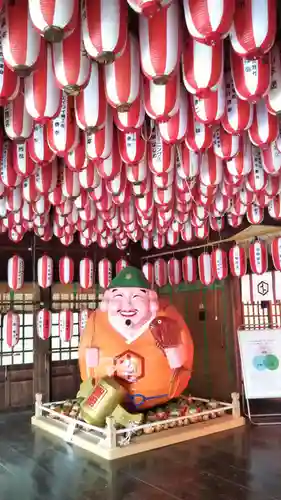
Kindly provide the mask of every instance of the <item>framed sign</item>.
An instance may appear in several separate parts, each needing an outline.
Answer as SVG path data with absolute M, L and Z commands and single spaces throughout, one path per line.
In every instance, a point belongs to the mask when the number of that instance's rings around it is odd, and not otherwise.
M 247 399 L 281 398 L 281 329 L 245 330 L 238 330 L 238 337 L 242 372 L 244 384 L 245 395 Z

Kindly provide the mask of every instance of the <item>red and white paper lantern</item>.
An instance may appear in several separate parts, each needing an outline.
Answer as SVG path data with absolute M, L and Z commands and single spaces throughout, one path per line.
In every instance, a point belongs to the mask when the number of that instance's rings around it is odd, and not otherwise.
M 268 52 L 271 48 L 275 40 L 276 32 L 276 26 L 277 6 L 275 0 L 248 0 L 236 3 L 233 21 L 230 31 L 230 40 L 233 48 L 238 55 L 250 58 L 259 57 Z
M 245 275 L 247 271 L 247 258 L 245 249 L 236 245 L 230 249 L 229 254 L 229 265 L 231 274 L 235 277 L 239 277 L 239 278 Z
M 281 271 L 281 237 L 275 237 L 271 243 L 271 253 L 273 264 L 275 268 L 277 271 Z
M 5 8 L 5 15 L 2 20 L 2 47 L 4 59 L 8 67 L 17 72 L 21 76 L 25 76 L 32 71 L 39 58 L 42 40 L 39 33 L 34 28 L 32 24 L 28 6 L 28 0 L 19 0 L 15 3 L 8 3 Z
M 84 289 L 88 289 L 93 287 L 94 279 L 94 265 L 93 261 L 89 258 L 85 258 L 80 261 L 79 272 L 79 283 L 81 288 Z
M 129 265 L 126 259 L 122 258 L 116 262 L 115 269 L 116 275 L 118 274 Z
M 50 338 L 52 329 L 52 312 L 47 309 L 44 308 L 39 311 L 38 310 L 36 321 L 36 329 L 38 337 L 42 339 L 43 340 L 47 340 Z
M 68 342 L 70 342 L 71 339 L 73 334 L 73 312 L 69 310 L 63 310 L 59 312 L 59 336 L 61 340 L 63 343 Z
M 235 6 L 235 0 L 216 0 L 211 3 L 207 0 L 200 1 L 188 0 L 183 1 L 186 25 L 192 37 L 205 43 L 217 43 L 222 38 L 226 37 L 230 29 L 232 23 Z
M 24 260 L 20 257 L 17 255 L 12 256 L 14 257 L 9 258 L 8 263 L 8 285 L 11 290 L 15 291 L 19 290 L 23 287 L 24 281 Z
M 145 262 L 142 267 L 142 272 L 149 283 L 153 286 L 154 284 L 154 265 L 150 262 Z
M 86 308 L 79 311 L 79 334 L 81 337 L 83 333 L 87 324 L 89 318 L 92 312 L 90 309 Z
M 98 262 L 98 280 L 99 284 L 103 289 L 107 289 L 112 279 L 112 265 L 110 261 L 105 258 Z
M 218 280 L 222 280 L 226 278 L 228 274 L 228 270 L 227 253 L 223 250 L 219 248 L 214 250 L 213 250 L 211 254 L 212 265 L 213 275 L 214 273 L 214 278 Z
M 206 286 L 209 286 L 214 280 L 214 276 L 213 272 L 211 255 L 207 253 L 203 252 L 198 258 L 198 264 L 199 278 L 202 284 Z
M 14 311 L 10 310 L 5 314 L 3 319 L 2 334 L 4 342 L 11 348 L 15 347 L 19 341 L 20 335 L 20 315 Z
M 90 0 L 83 0 L 82 5 L 82 26 L 83 40 L 86 51 L 89 55 L 100 63 L 110 63 L 120 56 L 124 51 L 127 39 L 127 5 L 125 0 L 97 0 L 93 2 Z
M 29 0 L 29 11 L 32 23 L 37 31 L 49 42 L 59 42 L 64 37 L 73 31 L 77 23 L 79 2 L 78 0 L 69 0 L 66 2 L 63 0 L 48 0 L 48 2 L 43 2 L 40 0 Z
M 174 72 L 179 62 L 181 50 L 181 30 L 178 4 L 175 0 L 168 8 L 159 10 L 153 17 L 147 18 L 144 16 L 139 16 L 139 27 L 140 49 L 142 71 L 147 78 L 151 79 L 160 84 L 165 84 Z
M 158 287 L 162 287 L 167 285 L 168 279 L 168 277 L 167 264 L 165 260 L 161 258 L 159 258 L 155 260 L 154 265 L 154 276 L 155 282 Z
M 37 277 L 38 283 L 41 288 L 48 288 L 52 285 L 53 281 L 53 261 L 51 257 L 47 255 L 43 255 L 42 257 L 38 259 L 37 266 Z
M 183 280 L 186 282 L 190 283 L 194 283 L 197 279 L 197 265 L 196 258 L 190 255 L 186 255 L 182 260 L 182 270 Z
M 107 100 L 110 105 L 121 112 L 127 111 L 135 100 L 136 100 L 140 92 L 140 73 L 139 50 L 137 39 L 132 35 L 130 34 L 128 38 L 125 50 L 120 57 L 110 64 L 106 65 L 104 70 L 105 78 L 105 88 Z
M 168 270 L 168 279 L 171 286 L 175 286 L 179 285 L 182 279 L 182 274 L 181 263 L 178 259 L 174 258 L 171 258 L 168 262 L 167 266 Z
M 60 258 L 59 263 L 59 279 L 61 283 L 65 285 L 70 284 L 73 282 L 74 274 L 74 263 L 73 259 L 67 256 Z
M 253 273 L 260 275 L 266 272 L 267 270 L 268 263 L 267 254 L 267 250 L 266 246 L 263 242 L 258 240 L 251 244 L 249 248 L 249 256 L 250 266 Z

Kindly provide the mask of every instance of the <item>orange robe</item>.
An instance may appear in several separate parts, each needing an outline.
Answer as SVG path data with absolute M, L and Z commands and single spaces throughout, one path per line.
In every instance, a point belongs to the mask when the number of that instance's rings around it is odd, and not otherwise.
M 97 310 L 90 316 L 80 341 L 79 354 L 79 362 L 81 377 L 83 381 L 91 377 L 97 380 L 107 375 L 114 364 L 115 374 L 127 391 L 134 407 L 141 410 L 165 403 L 174 397 L 178 397 L 187 386 L 191 375 L 193 360 L 193 342 L 189 331 L 182 317 L 173 306 L 169 306 L 159 310 L 157 316 L 167 316 L 178 321 L 182 343 L 187 357 L 183 367 L 176 370 L 171 369 L 164 353 L 156 344 L 155 340 L 149 328 L 139 337 L 131 343 L 127 343 L 125 338 L 120 335 L 109 323 L 107 313 Z M 95 368 L 91 368 L 89 373 L 86 366 L 85 357 L 86 348 L 94 348 L 99 349 L 99 363 Z M 128 363 L 133 375 L 132 380 L 122 378 L 122 372 Z

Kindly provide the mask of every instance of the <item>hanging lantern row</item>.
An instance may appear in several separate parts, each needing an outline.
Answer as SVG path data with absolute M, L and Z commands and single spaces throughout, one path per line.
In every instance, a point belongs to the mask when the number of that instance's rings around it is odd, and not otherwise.
M 5 233 L 17 244 L 29 230 L 46 242 L 54 236 L 65 246 L 71 245 L 77 233 L 81 246 L 87 247 L 96 242 L 102 249 L 114 244 L 122 251 L 132 242 L 140 241 L 144 250 L 174 246 L 181 240 L 206 239 L 211 230 L 221 232 L 226 221 L 232 227 L 239 227 L 246 216 L 249 224 L 261 224 L 266 208 L 271 218 L 281 220 L 281 139 L 278 115 L 281 111 L 281 46 L 275 41 L 277 0 L 249 0 L 242 2 L 227 0 L 216 2 L 185 0 L 64 0 L 4 2 L 0 0 L 1 20 L 0 60 L 2 71 L 0 78 L 0 104 L 3 108 L 5 137 L 0 139 L 0 233 Z M 138 13 L 138 34 L 129 32 L 128 12 L 131 8 Z M 181 3 L 184 11 L 185 26 L 182 30 Z M 71 281 L 72 268 L 62 278 Z M 224 64 L 225 54 L 231 69 Z
M 230 270 L 231 275 L 235 277 L 243 277 L 247 272 L 247 254 L 244 248 L 235 245 L 227 252 L 219 248 L 215 249 L 210 253 L 203 252 L 197 259 L 193 256 L 187 255 L 180 260 L 173 257 L 167 262 L 162 258 L 156 259 L 154 263 L 146 262 L 142 265 L 142 270 L 148 281 L 154 286 L 162 287 L 167 285 L 168 283 L 172 286 L 177 286 L 183 281 L 189 283 L 193 283 L 199 278 L 200 282 L 207 286 L 217 280 L 224 280 L 228 275 Z M 268 264 L 267 245 L 263 242 L 259 240 L 249 245 L 249 258 L 250 268 L 253 273 L 260 275 L 266 272 L 268 268 Z M 270 250 L 274 266 L 277 271 L 281 271 L 281 237 L 275 237 L 271 243 Z
M 8 285 L 11 290 L 16 291 L 20 290 L 23 286 L 24 282 L 24 261 L 19 255 L 15 255 L 8 260 Z M 38 285 L 42 288 L 49 288 L 53 283 L 53 260 L 49 255 L 45 255 L 38 259 L 37 266 L 37 275 Z M 89 258 L 85 258 L 80 261 L 79 270 L 79 283 L 81 288 L 86 290 L 94 287 L 94 261 Z M 64 285 L 72 284 L 74 279 L 74 262 L 72 258 L 66 256 L 59 259 L 59 282 Z M 98 282 L 101 288 L 107 288 L 111 281 L 112 277 L 112 263 L 107 259 L 102 259 L 98 264 Z M 115 270 L 117 275 L 123 268 L 128 266 L 126 259 L 122 258 L 116 262 Z
M 3 316 L 2 333 L 3 342 L 12 349 L 16 346 L 20 339 L 20 314 L 12 310 L 11 310 Z M 52 312 L 45 308 L 38 311 L 36 318 L 36 331 L 39 338 L 43 340 L 47 340 L 51 337 L 52 329 Z M 59 336 L 62 342 L 70 342 L 73 334 L 73 312 L 69 310 L 64 310 L 59 312 Z M 87 321 L 92 311 L 89 309 L 82 309 L 79 313 L 79 335 L 81 336 L 86 326 Z

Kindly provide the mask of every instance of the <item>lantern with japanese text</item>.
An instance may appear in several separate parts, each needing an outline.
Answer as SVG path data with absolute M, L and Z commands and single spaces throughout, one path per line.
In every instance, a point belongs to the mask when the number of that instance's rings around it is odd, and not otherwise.
M 14 257 L 9 258 L 8 263 L 8 285 L 11 290 L 15 291 L 19 290 L 23 287 L 24 281 L 24 261 L 20 256 L 16 255 L 12 256 Z
M 36 321 L 36 329 L 38 337 L 42 339 L 43 340 L 47 340 L 50 338 L 52 329 L 52 312 L 44 308 L 39 311 L 38 310 Z

